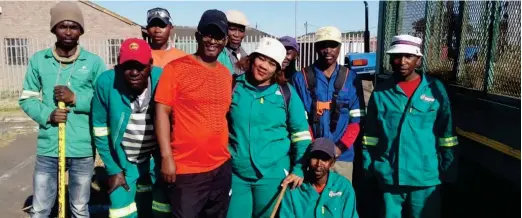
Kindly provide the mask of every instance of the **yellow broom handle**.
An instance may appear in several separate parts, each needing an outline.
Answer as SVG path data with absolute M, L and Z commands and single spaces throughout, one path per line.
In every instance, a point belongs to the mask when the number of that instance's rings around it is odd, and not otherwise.
M 59 212 L 58 217 L 61 218 L 65 218 L 66 211 L 65 194 L 66 196 L 65 181 L 65 170 L 66 166 L 65 161 L 65 123 L 59 123 L 58 130 L 58 141 L 59 145 L 58 150 L 59 163 L 58 161 L 59 167 L 58 165 L 59 173 L 58 177 L 59 179 L 59 187 L 58 194 Z M 63 101 L 58 103 L 58 108 L 61 109 L 65 109 L 65 105 Z

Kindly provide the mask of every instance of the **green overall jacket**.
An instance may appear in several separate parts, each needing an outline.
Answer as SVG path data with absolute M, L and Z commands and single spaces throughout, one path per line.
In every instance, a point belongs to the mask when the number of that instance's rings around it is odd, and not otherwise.
M 439 185 L 441 181 L 450 182 L 454 181 L 456 177 L 456 160 L 454 150 L 458 143 L 453 126 L 449 99 L 444 86 L 440 81 L 425 74 L 421 74 L 421 81 L 418 87 L 410 99 L 406 96 L 393 77 L 377 85 L 369 100 L 366 118 L 366 122 L 363 139 L 363 165 L 367 173 L 376 176 L 381 185 L 418 186 L 430 186 Z
M 94 143 L 109 175 L 113 175 L 121 172 L 127 168 L 126 164 L 133 164 L 127 160 L 127 156 L 121 144 L 122 138 L 127 126 L 127 124 L 132 113 L 131 105 L 131 101 L 126 93 L 127 88 L 122 73 L 118 74 L 113 70 L 108 70 L 101 75 L 98 79 L 95 89 L 93 101 L 92 117 L 92 121 L 94 137 Z M 154 99 L 155 89 L 163 69 L 156 67 L 152 67 L 150 76 L 151 80 L 151 90 L 152 94 L 151 99 Z M 150 101 L 152 104 L 154 101 Z
M 90 133 L 89 116 L 91 109 L 91 103 L 95 82 L 97 78 L 102 72 L 106 70 L 106 66 L 100 57 L 78 46 L 80 50 L 79 56 L 73 63 L 61 68 L 60 64 L 54 57 L 50 48 L 36 52 L 30 59 L 28 65 L 23 85 L 23 90 L 19 100 L 19 104 L 24 112 L 39 125 L 39 130 L 37 144 L 37 155 L 52 157 L 58 157 L 58 126 L 48 122 L 51 114 L 57 107 L 57 103 L 54 98 L 54 87 L 57 85 L 67 85 L 70 90 L 75 94 L 75 104 L 67 106 L 70 110 L 67 116 L 65 135 L 66 152 L 66 157 L 93 157 L 92 137 Z
M 326 185 L 321 193 L 318 193 L 311 183 L 305 181 L 301 186 L 292 190 L 288 188 L 281 203 L 280 218 L 357 218 L 358 216 L 356 209 L 355 193 L 351 183 L 344 177 L 330 170 Z
M 247 82 L 245 74 L 236 77 L 236 85 L 234 89 L 232 101 L 228 115 L 229 127 L 229 150 L 231 154 L 234 172 L 243 178 L 257 179 L 263 177 L 275 178 L 269 173 L 276 172 L 284 177 L 284 170 L 302 177 L 303 173 L 301 161 L 306 150 L 311 142 L 311 137 L 303 104 L 293 87 L 289 86 L 290 98 L 287 106 L 277 83 L 261 91 Z

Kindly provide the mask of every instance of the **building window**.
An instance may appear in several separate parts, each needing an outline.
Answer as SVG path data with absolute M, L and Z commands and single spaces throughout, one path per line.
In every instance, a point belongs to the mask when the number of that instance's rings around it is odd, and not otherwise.
M 108 65 L 117 65 L 118 61 L 119 52 L 123 39 L 109 39 L 108 42 Z
M 28 61 L 28 40 L 25 38 L 4 38 L 5 54 L 5 63 L 8 65 L 27 65 Z

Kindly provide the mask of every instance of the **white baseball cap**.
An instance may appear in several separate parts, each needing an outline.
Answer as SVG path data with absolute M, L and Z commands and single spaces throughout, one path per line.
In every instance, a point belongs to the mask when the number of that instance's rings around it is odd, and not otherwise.
M 229 23 L 232 23 L 241 25 L 245 26 L 245 27 L 249 25 L 248 21 L 246 17 L 242 12 L 235 10 L 230 10 L 226 12 L 226 16 Z
M 334 41 L 340 43 L 342 43 L 342 35 L 340 31 L 340 30 L 335 27 L 331 26 L 326 26 L 328 27 L 323 27 L 318 29 L 315 34 L 316 40 L 315 39 L 316 42 L 327 41 Z
M 410 35 L 406 35 L 402 34 L 404 35 L 399 35 L 392 37 L 391 48 L 385 53 L 390 54 L 410 54 L 422 57 L 423 55 L 421 51 L 422 39 Z
M 267 37 L 265 37 L 260 39 L 259 43 L 253 53 L 258 53 L 266 56 L 273 59 L 274 60 L 278 63 L 280 68 L 281 68 L 283 62 L 286 56 L 286 49 L 282 43 L 278 40 L 273 38 Z

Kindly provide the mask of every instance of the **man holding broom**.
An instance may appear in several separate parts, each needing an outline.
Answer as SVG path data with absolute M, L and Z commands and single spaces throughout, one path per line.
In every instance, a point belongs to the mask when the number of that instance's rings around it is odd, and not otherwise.
M 93 150 L 89 128 L 89 114 L 91 110 L 91 101 L 93 94 L 93 86 L 98 75 L 107 68 L 100 57 L 87 51 L 78 45 L 79 38 L 84 32 L 84 23 L 82 13 L 76 4 L 71 2 L 59 2 L 50 11 L 51 17 L 50 30 L 56 37 L 57 41 L 53 47 L 37 52 L 30 58 L 19 103 L 23 111 L 39 125 L 36 162 L 33 181 L 33 200 L 31 212 L 33 218 L 40 217 L 48 217 L 54 205 L 57 194 L 58 169 L 58 123 L 65 123 L 66 167 L 69 171 L 69 199 L 72 217 L 89 217 L 88 205 L 94 164 Z M 57 102 L 65 102 L 66 109 L 58 109 Z

